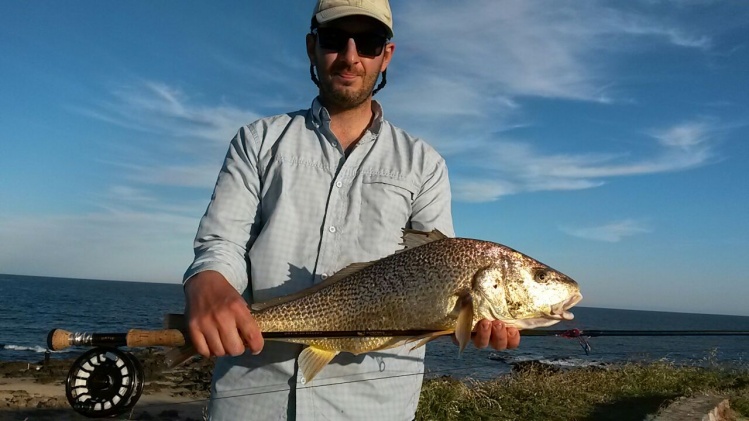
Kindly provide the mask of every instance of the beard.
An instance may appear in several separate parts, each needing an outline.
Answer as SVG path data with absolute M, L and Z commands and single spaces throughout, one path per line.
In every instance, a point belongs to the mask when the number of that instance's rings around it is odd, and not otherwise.
M 340 109 L 347 110 L 355 108 L 365 102 L 371 96 L 380 73 L 375 71 L 373 74 L 367 74 L 365 70 L 356 73 L 358 76 L 362 76 L 362 83 L 360 88 L 356 89 L 351 86 L 343 86 L 334 84 L 331 74 L 346 69 L 345 65 L 331 67 L 330 72 L 319 72 L 320 66 L 318 68 L 320 94 L 327 106 L 332 106 Z

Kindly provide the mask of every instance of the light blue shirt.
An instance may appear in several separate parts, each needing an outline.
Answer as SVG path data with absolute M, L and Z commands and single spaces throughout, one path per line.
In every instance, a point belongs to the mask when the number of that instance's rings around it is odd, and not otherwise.
M 309 109 L 262 119 L 240 129 L 231 144 L 206 213 L 202 218 L 195 242 L 195 259 L 185 275 L 185 280 L 204 270 L 218 271 L 251 303 L 293 293 L 321 281 L 351 263 L 376 260 L 399 250 L 403 228 L 438 230 L 453 237 L 448 175 L 445 161 L 431 146 L 385 121 L 380 105 L 373 100 L 374 121 L 347 157 L 330 128 L 330 115 L 316 98 Z M 302 348 L 298 345 L 267 341 L 261 354 L 219 358 L 214 371 L 210 411 L 212 420 L 353 420 L 360 419 L 413 420 L 422 383 L 424 347 L 411 351 L 412 345 L 356 356 L 342 352 L 309 383 L 302 384 L 295 360 Z

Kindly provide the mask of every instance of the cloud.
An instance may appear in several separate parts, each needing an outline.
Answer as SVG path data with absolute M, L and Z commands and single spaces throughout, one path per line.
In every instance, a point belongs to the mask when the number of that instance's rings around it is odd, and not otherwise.
M 630 154 L 589 153 L 581 154 L 550 154 L 539 150 L 528 143 L 510 140 L 496 140 L 484 139 L 482 144 L 447 159 L 452 166 L 454 196 L 457 200 L 469 202 L 484 202 L 493 201 L 505 195 L 527 192 L 561 190 L 575 190 L 596 187 L 604 184 L 606 178 L 632 176 L 687 170 L 715 162 L 720 158 L 715 150 L 716 136 L 723 128 L 710 120 L 699 119 L 660 129 L 648 131 L 648 136 L 655 140 L 657 151 L 650 157 L 632 158 Z
M 208 105 L 198 104 L 182 90 L 161 82 L 151 81 L 142 82 L 113 89 L 110 93 L 110 98 L 101 100 L 92 107 L 77 107 L 73 109 L 84 115 L 129 129 L 174 137 L 184 140 L 207 140 L 225 145 L 240 126 L 256 120 L 259 116 L 255 111 L 224 104 L 218 105 Z
M 191 165 L 177 165 L 169 164 L 157 167 L 153 167 L 137 166 L 132 168 L 132 172 L 127 177 L 130 181 L 142 184 L 168 186 L 172 186 L 202 188 L 213 188 L 220 169 L 220 161 L 208 163 L 198 163 Z
M 153 191 L 166 187 L 185 187 L 206 190 L 213 187 L 230 140 L 241 126 L 257 119 L 260 115 L 251 110 L 224 104 L 207 104 L 196 100 L 194 95 L 189 95 L 176 87 L 157 81 L 140 81 L 111 90 L 109 98 L 98 100 L 95 107 L 76 107 L 75 111 L 98 120 L 134 131 L 148 133 L 154 135 L 149 137 L 140 136 L 125 144 L 114 142 L 108 145 L 113 151 L 114 159 L 99 159 L 100 163 L 118 170 L 120 181 L 109 191 L 119 190 L 119 203 L 128 200 L 134 203 L 143 204 L 144 196 L 137 197 L 132 193 L 149 194 L 152 202 L 168 200 Z M 104 195 L 102 200 L 112 200 L 112 195 Z M 102 201 L 96 206 L 107 207 Z
M 11 215 L 3 215 L 4 224 L 0 224 L 0 237 L 14 239 L 0 243 L 0 267 L 7 273 L 23 273 L 28 274 L 103 279 L 172 282 L 179 282 L 183 272 L 191 261 L 191 242 L 198 224 L 198 212 L 192 212 L 193 217 L 188 217 L 172 212 L 145 212 L 113 208 L 80 215 L 47 215 L 43 217 Z M 128 192 L 119 188 L 118 192 L 138 196 L 138 192 Z
M 93 204 L 97 210 L 93 215 L 100 213 L 106 213 L 114 215 L 125 214 L 138 214 L 142 219 L 146 219 L 148 214 L 156 218 L 160 218 L 166 215 L 173 215 L 193 217 L 202 213 L 207 203 L 207 191 L 193 196 L 183 197 L 176 197 L 172 194 L 156 189 L 135 187 L 131 185 L 112 185 L 104 192 L 93 196 L 95 200 Z
M 494 199 L 499 197 L 516 193 L 518 189 L 516 185 L 508 181 L 498 180 L 485 180 L 456 177 L 452 177 L 453 195 L 456 199 L 466 202 L 483 202 Z
M 544 1 L 505 1 L 441 2 L 414 0 L 399 5 L 399 21 L 408 23 L 396 26 L 396 57 L 391 67 L 393 89 L 382 91 L 388 105 L 387 113 L 406 119 L 408 130 L 429 140 L 449 161 L 456 200 L 472 202 L 492 201 L 506 195 L 537 191 L 585 189 L 603 185 L 607 178 L 687 170 L 716 161 L 714 122 L 695 119 L 676 126 L 653 130 L 646 134 L 657 143 L 643 147 L 655 151 L 644 157 L 636 149 L 628 153 L 551 153 L 521 139 L 509 137 L 513 128 L 535 125 L 526 105 L 532 100 L 565 100 L 589 102 L 606 106 L 632 101 L 631 93 L 621 92 L 618 82 L 624 77 L 617 63 L 641 52 L 652 51 L 654 46 L 690 50 L 702 55 L 713 48 L 713 40 L 708 34 L 649 7 L 630 8 L 593 1 L 558 1 L 551 7 Z
M 97 162 L 109 167 L 114 177 L 103 190 L 88 193 L 93 210 L 83 214 L 57 215 L 52 214 L 34 218 L 8 215 L 0 231 L 0 237 L 18 239 L 11 244 L 0 245 L 0 266 L 7 272 L 29 273 L 29 268 L 54 268 L 54 276 L 85 277 L 111 279 L 178 282 L 192 257 L 191 243 L 217 177 L 229 142 L 241 125 L 255 120 L 259 115 L 251 110 L 222 103 L 212 104 L 173 86 L 161 82 L 141 81 L 117 88 L 91 106 L 74 108 L 76 112 L 124 129 L 124 137 L 132 136 L 132 141 L 107 143 L 111 153 L 108 159 L 103 152 Z
M 622 50 L 650 49 L 655 42 L 676 47 L 704 50 L 711 48 L 711 38 L 691 28 L 667 21 L 665 17 L 657 14 L 650 16 L 625 9 L 618 10 L 593 1 L 557 1 L 552 8 L 544 1 L 507 1 L 487 0 L 468 2 L 436 2 L 429 0 L 413 0 L 403 5 L 398 11 L 399 21 L 409 23 L 396 27 L 396 55 L 409 57 L 406 71 L 398 72 L 404 85 L 422 93 L 422 104 L 428 108 L 443 92 L 455 92 L 454 86 L 462 86 L 455 109 L 459 112 L 465 109 L 463 98 L 494 96 L 560 98 L 608 103 L 616 99 L 608 89 L 612 81 L 606 58 L 622 54 Z M 436 75 L 445 80 L 438 89 L 428 89 L 435 81 L 428 75 Z M 486 110 L 479 101 L 472 106 Z
M 709 141 L 709 135 L 712 130 L 706 122 L 699 121 L 687 122 L 682 124 L 662 130 L 651 131 L 651 135 L 655 138 L 662 144 L 668 147 L 673 147 L 688 151 L 702 148 Z
M 434 2 L 430 0 L 412 0 L 396 5 L 396 58 L 391 67 L 389 86 L 381 95 L 387 104 L 386 115 L 406 119 L 408 130 L 428 138 L 448 158 L 455 199 L 481 203 L 524 192 L 585 189 L 603 185 L 608 178 L 689 169 L 715 160 L 713 122 L 695 121 L 646 132 L 655 145 L 655 154 L 641 159 L 629 154 L 595 153 L 553 153 L 508 135 L 511 129 L 529 125 L 525 107 L 529 99 L 571 100 L 607 104 L 622 101 L 614 59 L 657 43 L 701 52 L 712 48 L 712 40 L 706 35 L 671 22 L 660 15 L 637 14 L 627 9 L 616 10 L 593 1 L 555 2 L 554 8 L 541 1 L 510 1 Z M 96 211 L 83 216 L 55 216 L 46 223 L 56 238 L 75 239 L 71 243 L 45 237 L 41 229 L 19 245 L 29 253 L 47 245 L 63 258 L 45 257 L 52 268 L 56 262 L 74 277 L 74 266 L 87 264 L 72 251 L 76 247 L 87 250 L 79 254 L 102 262 L 98 273 L 106 272 L 109 251 L 133 256 L 119 261 L 143 261 L 151 271 L 158 271 L 157 257 L 160 251 L 188 246 L 219 170 L 228 142 L 240 125 L 251 122 L 275 107 L 286 107 L 311 85 L 306 75 L 306 57 L 267 47 L 282 43 L 268 31 L 266 42 L 256 43 L 258 51 L 274 51 L 263 66 L 256 66 L 255 54 L 239 54 L 231 48 L 215 49 L 214 61 L 228 73 L 245 75 L 256 87 L 242 97 L 261 107 L 247 108 L 219 100 L 212 100 L 187 88 L 150 79 L 118 86 L 105 98 L 74 110 L 107 123 L 149 136 L 128 145 L 127 153 L 107 162 L 120 173 L 107 189 L 96 197 Z M 300 77 L 286 82 L 277 70 L 291 66 Z M 30 229 L 31 222 L 15 218 L 14 223 Z M 615 232 L 614 227 L 598 227 L 602 232 Z
M 645 223 L 632 219 L 625 219 L 623 220 L 610 222 L 603 225 L 584 227 L 560 227 L 560 230 L 572 236 L 596 241 L 611 242 L 618 242 L 627 237 L 639 234 L 648 233 L 652 231 Z

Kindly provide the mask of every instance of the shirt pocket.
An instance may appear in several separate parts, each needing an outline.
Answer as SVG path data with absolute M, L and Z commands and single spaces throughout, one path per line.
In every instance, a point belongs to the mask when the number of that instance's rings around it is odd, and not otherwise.
M 400 233 L 400 229 L 406 227 L 411 215 L 413 201 L 417 191 L 416 187 L 408 181 L 381 175 L 365 175 L 362 180 L 362 192 L 361 219 L 362 225 L 367 231 L 376 229 L 382 232 L 395 231 Z

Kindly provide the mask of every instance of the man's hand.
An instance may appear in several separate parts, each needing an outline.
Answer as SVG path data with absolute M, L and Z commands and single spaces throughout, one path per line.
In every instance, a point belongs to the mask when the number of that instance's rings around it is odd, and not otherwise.
M 506 327 L 502 321 L 498 320 L 491 321 L 486 319 L 482 319 L 476 324 L 474 329 L 475 333 L 473 340 L 474 345 L 478 348 L 484 348 L 489 345 L 496 350 L 512 349 L 517 348 L 520 342 L 520 335 L 518 330 L 513 327 Z
M 242 354 L 248 347 L 253 354 L 258 354 L 263 348 L 264 340 L 245 300 L 236 290 L 220 273 L 213 271 L 204 271 L 193 276 L 186 282 L 184 290 L 186 301 L 186 307 L 185 311 L 188 324 L 190 338 L 197 352 L 205 357 L 230 355 L 235 356 Z

